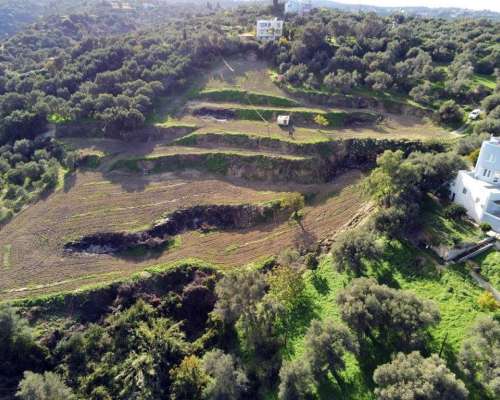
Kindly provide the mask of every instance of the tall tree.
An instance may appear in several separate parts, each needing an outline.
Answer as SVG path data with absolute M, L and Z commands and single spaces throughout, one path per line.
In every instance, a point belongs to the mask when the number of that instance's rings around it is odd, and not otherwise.
M 463 382 L 456 378 L 454 374 L 447 368 L 445 362 L 436 355 L 426 358 L 422 357 L 418 352 L 413 352 L 409 354 L 399 353 L 390 363 L 379 366 L 374 373 L 373 379 L 377 386 L 375 393 L 379 400 L 433 400 L 437 399 L 444 400 L 464 400 L 468 397 L 468 392 Z
M 353 330 L 362 336 L 366 335 L 373 341 L 379 341 L 391 347 L 402 349 L 410 349 L 421 344 L 425 337 L 426 329 L 436 324 L 440 319 L 439 311 L 435 304 L 426 300 L 420 300 L 412 292 L 393 289 L 385 285 L 379 285 L 374 279 L 359 278 L 353 280 L 350 286 L 340 292 L 337 298 L 337 303 L 339 304 L 342 318 Z
M 475 378 L 494 398 L 500 398 L 500 323 L 489 316 L 485 316 L 477 320 L 471 331 L 468 339 L 463 343 L 459 356 L 460 364 L 468 377 Z
M 327 320 L 323 321 L 313 320 L 306 334 L 305 339 L 306 357 L 311 367 L 311 369 L 316 379 L 321 380 L 325 378 L 327 371 L 331 372 L 339 385 L 342 381 L 340 374 L 345 368 L 346 364 L 344 358 L 347 352 L 357 354 L 359 350 L 359 346 L 357 341 L 348 328 L 331 320 Z
M 17 397 L 22 400 L 73 400 L 75 397 L 71 389 L 66 386 L 59 376 L 51 372 L 46 372 L 42 375 L 28 371 L 24 373 L 24 377 L 21 381 L 16 396 Z
M 243 394 L 247 389 L 248 385 L 248 379 L 243 371 L 237 365 L 232 355 L 223 353 L 221 350 L 217 349 L 206 353 L 202 360 L 204 371 L 209 375 L 209 380 L 204 392 L 204 398 L 208 400 L 235 400 L 240 399 Z

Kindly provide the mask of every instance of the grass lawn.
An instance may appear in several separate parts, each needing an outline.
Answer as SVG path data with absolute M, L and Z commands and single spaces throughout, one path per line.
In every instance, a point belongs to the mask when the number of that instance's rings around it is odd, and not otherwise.
M 438 353 L 445 340 L 443 356 L 447 361 L 450 368 L 455 369 L 456 354 L 469 328 L 480 315 L 487 314 L 487 311 L 481 310 L 476 301 L 482 290 L 475 285 L 465 270 L 458 267 L 451 267 L 440 272 L 436 269 L 433 258 L 408 244 L 397 241 L 387 242 L 387 246 L 383 259 L 367 264 L 367 275 L 376 277 L 379 282 L 387 284 L 392 287 L 413 291 L 422 299 L 432 300 L 438 305 L 441 315 L 441 322 L 431 330 L 430 351 Z M 340 322 L 339 310 L 335 301 L 337 294 L 350 282 L 346 273 L 339 273 L 333 268 L 331 256 L 325 256 L 316 271 L 305 272 L 306 292 L 302 306 L 296 312 L 295 324 L 290 331 L 291 336 L 284 355 L 284 359 L 293 359 L 300 356 L 304 351 L 304 335 L 312 319 L 332 319 Z M 322 399 L 340 398 L 371 399 L 375 398 L 372 392 L 371 371 L 367 373 L 367 369 L 362 368 L 354 357 L 348 357 L 346 371 L 342 374 L 345 381 L 344 388 L 340 389 L 332 377 L 318 389 L 317 398 Z M 481 399 L 482 395 L 471 390 L 471 399 Z
M 304 350 L 304 336 L 312 319 L 332 319 L 340 322 L 340 316 L 336 301 L 336 296 L 349 282 L 348 276 L 337 272 L 332 266 L 331 257 L 327 256 L 323 258 L 316 271 L 309 271 L 305 272 L 306 288 L 303 304 L 296 311 L 296 317 L 294 317 L 294 325 L 290 331 L 290 339 L 285 350 L 284 359 L 293 359 L 303 354 Z M 368 384 L 365 380 L 357 360 L 353 357 L 348 357 L 346 369 L 342 375 L 345 381 L 342 391 L 330 375 L 328 380 L 318 388 L 317 399 L 328 399 L 345 397 L 366 400 L 375 398 Z
M 478 74 L 477 73 L 473 75 L 473 83 L 477 85 L 482 85 L 490 89 L 494 90 L 496 86 L 496 80 L 494 75 L 490 75 Z
M 387 246 L 383 260 L 370 266 L 371 274 L 377 276 L 379 281 L 384 282 L 390 286 L 397 287 L 414 291 L 420 298 L 432 300 L 438 304 L 441 314 L 441 322 L 432 332 L 432 350 L 438 352 L 444 338 L 448 336 L 446 342 L 450 350 L 457 351 L 467 331 L 478 315 L 487 314 L 477 304 L 477 299 L 483 291 L 475 283 L 464 268 L 458 265 L 450 266 L 440 270 L 436 269 L 432 256 L 413 247 L 409 244 L 397 241 L 390 241 Z
M 481 275 L 484 276 L 498 291 L 500 288 L 500 252 L 496 250 L 492 250 L 473 259 L 473 261 L 477 262 L 481 269 Z

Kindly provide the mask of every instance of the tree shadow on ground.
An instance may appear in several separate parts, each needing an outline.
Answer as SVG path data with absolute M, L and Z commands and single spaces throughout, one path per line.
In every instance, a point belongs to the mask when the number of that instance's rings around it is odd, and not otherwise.
M 328 375 L 327 379 L 323 379 L 318 385 L 317 390 L 317 395 L 320 400 L 343 399 L 356 399 L 360 396 L 364 382 L 362 380 L 360 376 L 354 378 L 349 380 L 343 380 L 339 383 L 332 377 Z M 363 382 L 357 382 L 355 378 L 359 378 Z
M 376 386 L 373 381 L 373 373 L 377 367 L 390 361 L 391 359 L 391 351 L 387 351 L 387 346 L 373 342 L 368 339 L 362 339 L 360 342 L 360 352 L 358 360 L 364 383 L 368 387 L 372 389 Z
M 74 186 L 76 182 L 76 173 L 74 172 L 69 172 L 71 173 L 66 173 L 64 177 L 63 191 L 66 193 L 70 191 Z
M 388 286 L 396 289 L 400 289 L 400 285 L 398 281 L 394 278 L 395 268 L 392 263 L 384 263 L 379 260 L 375 260 L 370 266 L 370 272 L 369 274 L 374 276 L 379 284 L 384 284 Z
M 294 338 L 303 336 L 309 327 L 312 320 L 319 318 L 319 314 L 313 298 L 304 292 L 300 297 L 290 311 L 284 328 L 285 332 L 285 341 L 287 342 Z M 285 352 L 293 350 L 286 347 L 285 345 Z
M 315 233 L 309 230 L 305 229 L 302 223 L 298 223 L 300 227 L 295 233 L 293 239 L 293 244 L 295 248 L 299 250 L 299 252 L 307 252 L 313 249 L 316 245 L 318 241 L 318 238 Z
M 435 279 L 439 277 L 439 272 L 436 268 L 436 262 L 430 255 L 417 248 L 407 241 L 401 241 L 391 241 L 386 245 L 384 258 L 388 264 L 392 266 L 391 268 L 393 272 L 398 272 L 407 280 Z
M 322 277 L 315 273 L 313 273 L 311 277 L 311 281 L 314 287 L 319 294 L 323 296 L 327 295 L 331 290 L 328 284 L 328 280 L 326 278 Z

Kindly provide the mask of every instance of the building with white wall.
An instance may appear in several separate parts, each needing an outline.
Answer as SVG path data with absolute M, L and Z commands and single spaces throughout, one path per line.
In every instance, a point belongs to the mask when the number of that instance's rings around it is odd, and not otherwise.
M 270 20 L 258 20 L 256 30 L 256 39 L 266 41 L 275 40 L 281 37 L 283 33 L 283 21 L 276 18 Z
M 487 141 L 483 142 L 475 168 L 471 171 L 459 171 L 456 178 L 451 185 L 451 198 L 454 202 L 463 206 L 467 211 L 468 215 L 478 223 L 488 223 L 494 231 L 500 233 L 500 138 L 492 137 Z
M 312 9 L 312 0 L 288 0 L 285 4 L 285 14 L 296 14 L 303 15 L 306 13 L 310 12 Z

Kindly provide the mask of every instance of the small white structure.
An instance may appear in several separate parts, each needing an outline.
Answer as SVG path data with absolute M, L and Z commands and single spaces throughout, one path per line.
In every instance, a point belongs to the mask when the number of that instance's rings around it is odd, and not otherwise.
M 277 118 L 277 124 L 280 126 L 288 126 L 290 122 L 290 116 L 288 115 L 279 115 Z
M 471 120 L 475 120 L 480 116 L 481 112 L 481 110 L 479 109 L 474 109 L 474 110 L 470 112 L 468 118 Z
M 494 231 L 500 233 L 500 138 L 492 137 L 488 140 L 483 142 L 475 169 L 471 171 L 460 170 L 451 187 L 451 198 L 454 202 L 463 206 L 467 211 L 468 215 L 478 223 L 488 223 Z
M 310 12 L 312 9 L 312 1 L 310 0 L 288 0 L 285 4 L 285 14 L 294 14 L 303 15 Z
M 283 33 L 283 21 L 276 18 L 272 20 L 257 20 L 256 37 L 258 40 L 269 41 L 275 40 L 281 37 Z

